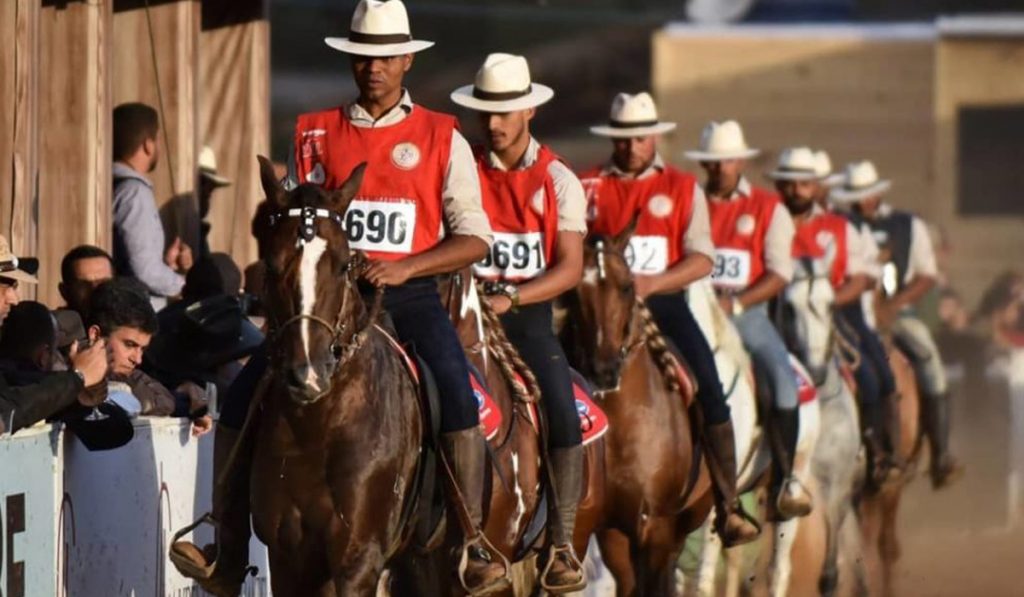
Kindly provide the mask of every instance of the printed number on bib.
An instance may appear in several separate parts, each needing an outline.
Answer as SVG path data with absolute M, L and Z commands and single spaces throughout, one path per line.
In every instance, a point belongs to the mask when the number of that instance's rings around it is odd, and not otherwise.
M 415 229 L 416 207 L 413 202 L 406 200 L 393 202 L 362 200 L 352 200 L 345 217 L 345 227 L 352 249 L 399 253 L 410 253 L 412 249 L 413 235 Z
M 545 270 L 543 235 L 539 232 L 522 234 L 494 232 L 494 241 L 488 254 L 483 260 L 475 265 L 475 273 L 479 276 L 485 278 L 531 279 Z
M 632 272 L 640 274 L 657 274 L 666 270 L 668 262 L 668 239 L 661 236 L 632 236 L 624 254 Z
M 733 249 L 716 249 L 714 268 L 712 274 L 713 283 L 718 286 L 739 287 L 745 287 L 749 282 L 751 267 L 751 256 L 749 251 Z

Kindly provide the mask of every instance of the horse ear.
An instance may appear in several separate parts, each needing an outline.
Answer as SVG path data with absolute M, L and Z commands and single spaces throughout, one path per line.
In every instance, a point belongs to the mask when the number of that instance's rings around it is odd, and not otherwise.
M 636 213 L 626 227 L 611 239 L 611 243 L 618 252 L 624 251 L 631 238 L 634 234 L 637 227 L 640 214 Z
M 257 158 L 260 165 L 260 176 L 262 185 L 267 199 L 269 203 L 278 207 L 285 207 L 285 192 L 276 175 L 271 161 L 264 156 L 258 154 Z
M 344 212 L 350 203 L 357 194 L 361 186 L 367 165 L 365 161 L 356 166 L 353 170 L 349 177 L 338 190 L 333 193 L 331 198 L 335 210 L 339 212 Z

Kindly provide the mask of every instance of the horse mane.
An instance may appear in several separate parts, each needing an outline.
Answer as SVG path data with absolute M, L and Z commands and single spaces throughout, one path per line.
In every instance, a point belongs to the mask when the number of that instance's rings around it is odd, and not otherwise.
M 486 347 L 491 352 L 503 375 L 509 382 L 515 398 L 524 403 L 536 402 L 540 397 L 540 388 L 535 376 L 529 367 L 522 359 L 518 352 L 507 336 L 498 316 L 486 300 L 479 300 L 480 308 L 485 324 Z
M 666 387 L 670 392 L 677 393 L 681 391 L 682 383 L 678 376 L 680 372 L 676 366 L 676 361 L 666 340 L 655 322 L 652 314 L 642 300 L 637 299 L 636 305 L 639 318 L 641 323 L 642 339 L 651 355 L 660 372 Z

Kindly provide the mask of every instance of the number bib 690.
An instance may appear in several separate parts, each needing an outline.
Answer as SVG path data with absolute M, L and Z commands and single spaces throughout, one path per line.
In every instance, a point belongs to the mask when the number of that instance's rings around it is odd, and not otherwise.
M 715 261 L 712 276 L 713 285 L 732 288 L 743 288 L 748 286 L 751 269 L 751 255 L 749 251 L 735 249 L 717 248 L 715 254 Z
M 352 201 L 345 215 L 345 227 L 350 243 L 350 248 L 361 250 L 400 253 L 411 253 L 416 220 L 416 204 L 410 200 L 392 201 L 377 201 L 356 199 Z
M 524 280 L 534 278 L 545 270 L 544 243 L 543 234 L 538 232 L 530 233 L 514 233 L 494 232 L 494 241 L 488 254 L 482 261 L 475 264 L 474 269 L 477 276 L 487 279 L 503 278 L 513 280 Z

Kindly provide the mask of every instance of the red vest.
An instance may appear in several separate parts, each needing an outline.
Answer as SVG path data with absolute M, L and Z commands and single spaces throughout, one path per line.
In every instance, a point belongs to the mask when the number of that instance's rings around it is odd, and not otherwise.
M 616 235 L 629 225 L 634 216 L 638 216 L 636 230 L 630 241 L 627 258 L 635 274 L 655 274 L 663 272 L 680 262 L 685 256 L 683 239 L 689 226 L 693 208 L 693 193 L 697 178 L 667 165 L 660 173 L 640 179 L 631 179 L 602 174 L 600 167 L 581 174 L 581 180 L 587 193 L 589 227 L 591 234 Z
M 847 222 L 843 217 L 832 213 L 818 213 L 810 216 L 802 222 L 796 224 L 796 233 L 793 243 L 792 254 L 793 258 L 830 259 L 826 264 L 830 269 L 830 280 L 834 288 L 839 288 L 847 276 L 848 259 Z
M 345 217 L 345 226 L 352 248 L 362 250 L 372 259 L 395 260 L 427 251 L 439 243 L 443 235 L 443 214 L 442 189 L 448 165 L 452 134 L 458 126 L 454 117 L 415 106 L 405 119 L 395 125 L 377 128 L 357 127 L 350 122 L 343 107 L 298 116 L 294 140 L 296 168 L 300 183 L 315 183 L 327 190 L 339 189 L 355 167 L 364 161 L 368 163 L 358 196 L 351 202 Z
M 481 185 L 483 207 L 489 218 L 494 238 L 489 255 L 474 267 L 475 275 L 490 280 L 524 281 L 538 276 L 553 262 L 558 222 L 557 198 L 548 167 L 555 160 L 560 159 L 546 146 L 541 146 L 535 163 L 527 168 L 506 171 L 490 167 L 485 149 L 476 148 L 475 153 Z
M 712 275 L 712 282 L 717 287 L 743 290 L 755 282 L 765 273 L 765 239 L 774 211 L 781 201 L 777 195 L 761 188 L 753 187 L 750 196 L 742 196 L 727 200 L 709 200 L 709 212 L 712 229 L 712 239 L 716 248 L 715 265 Z

